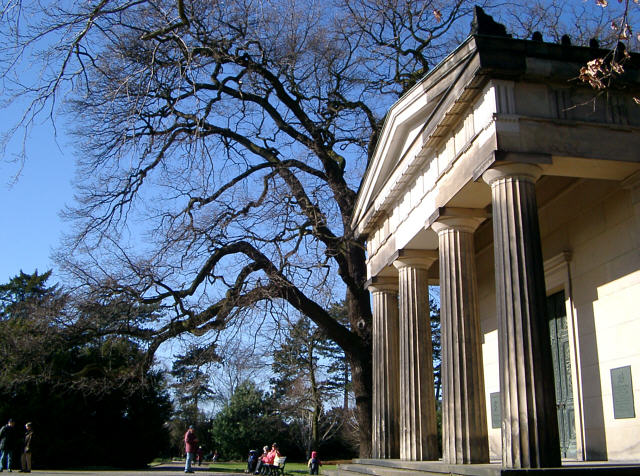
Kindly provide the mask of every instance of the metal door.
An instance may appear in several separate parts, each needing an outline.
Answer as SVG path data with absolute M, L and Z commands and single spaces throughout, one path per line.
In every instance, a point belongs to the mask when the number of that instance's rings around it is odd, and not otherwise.
M 547 297 L 547 310 L 549 323 L 556 394 L 556 401 L 561 452 L 562 458 L 576 458 L 576 450 L 575 416 L 571 374 L 571 362 L 567 323 L 564 290 Z

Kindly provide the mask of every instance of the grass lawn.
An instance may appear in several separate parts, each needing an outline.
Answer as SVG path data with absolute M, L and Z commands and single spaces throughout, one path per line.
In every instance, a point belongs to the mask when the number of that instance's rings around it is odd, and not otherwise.
M 244 473 L 247 466 L 247 462 L 220 462 L 213 464 L 209 464 L 209 470 L 213 472 L 229 472 Z M 298 463 L 294 462 L 286 462 L 285 469 L 285 474 L 293 475 L 308 474 L 308 468 L 305 462 Z M 323 465 L 320 469 L 320 474 L 322 474 L 324 469 L 335 469 L 335 465 Z

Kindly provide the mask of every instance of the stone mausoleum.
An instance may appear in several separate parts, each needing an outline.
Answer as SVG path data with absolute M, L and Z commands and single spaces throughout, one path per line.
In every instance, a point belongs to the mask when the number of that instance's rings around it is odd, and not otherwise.
M 640 60 L 633 54 L 626 64 L 626 73 L 604 92 L 595 91 L 577 80 L 580 68 L 592 59 L 610 54 L 594 45 L 585 47 L 509 38 L 502 27 L 478 10 L 472 35 L 398 101 L 390 110 L 360 191 L 353 222 L 358 235 L 366 237 L 369 285 L 374 306 L 373 351 L 374 397 L 373 460 L 360 460 L 360 471 L 380 475 L 383 467 L 460 474 L 488 474 L 512 469 L 555 467 L 584 471 L 598 460 L 600 470 L 640 471 L 629 464 L 640 460 L 640 106 L 633 101 L 640 93 Z M 416 463 L 439 459 L 431 349 L 428 296 L 428 284 L 440 286 L 442 342 L 442 462 Z

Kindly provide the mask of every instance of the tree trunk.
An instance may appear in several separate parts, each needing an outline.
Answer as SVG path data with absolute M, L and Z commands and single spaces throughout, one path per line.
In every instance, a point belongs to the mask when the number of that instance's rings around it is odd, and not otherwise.
M 360 446 L 359 451 L 360 458 L 370 458 L 372 453 L 371 428 L 372 401 L 371 390 L 371 355 L 370 348 L 368 352 L 361 352 L 356 355 L 351 355 L 349 358 L 352 371 L 352 380 L 356 404 L 356 412 L 358 424 L 359 442 Z
M 312 417 L 312 430 L 311 441 L 312 449 L 316 449 L 318 447 L 319 437 L 319 422 L 321 409 L 320 405 L 316 404 L 314 406 Z
M 343 380 L 344 378 L 343 399 L 343 409 L 344 411 L 348 410 L 349 406 L 349 390 L 348 386 L 349 378 L 349 366 L 345 364 L 344 369 Z
M 371 342 L 372 322 L 372 316 L 369 291 L 365 288 L 366 276 L 366 262 L 364 250 L 364 243 L 351 243 L 348 253 L 351 275 L 362 286 L 356 290 L 352 288 L 347 290 L 347 307 L 351 329 L 359 338 L 357 343 L 349 349 L 344 349 L 351 367 L 353 389 L 355 397 L 356 411 L 359 429 L 360 458 L 371 458 L 372 450 L 371 432 L 372 404 L 372 346 Z
M 313 352 L 315 343 L 311 342 L 308 347 L 308 363 L 310 374 L 310 379 L 313 407 L 311 426 L 311 449 L 317 448 L 319 437 L 319 422 L 321 410 L 321 401 L 320 392 L 318 388 L 315 371 L 314 358 Z

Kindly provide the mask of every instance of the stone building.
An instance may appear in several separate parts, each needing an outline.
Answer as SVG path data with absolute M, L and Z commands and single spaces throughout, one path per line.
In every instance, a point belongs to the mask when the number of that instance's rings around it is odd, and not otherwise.
M 410 462 L 434 460 L 439 457 L 431 357 L 427 284 L 439 285 L 441 294 L 443 399 L 442 403 L 443 465 L 459 465 L 500 462 L 503 469 L 566 466 L 572 461 L 640 461 L 640 136 L 640 109 L 633 97 L 640 94 L 638 58 L 630 58 L 626 74 L 612 89 L 600 94 L 576 80 L 581 65 L 608 53 L 600 49 L 509 38 L 503 27 L 483 18 L 467 40 L 392 106 L 362 184 L 353 221 L 357 234 L 366 237 L 369 281 L 374 307 L 374 459 Z

